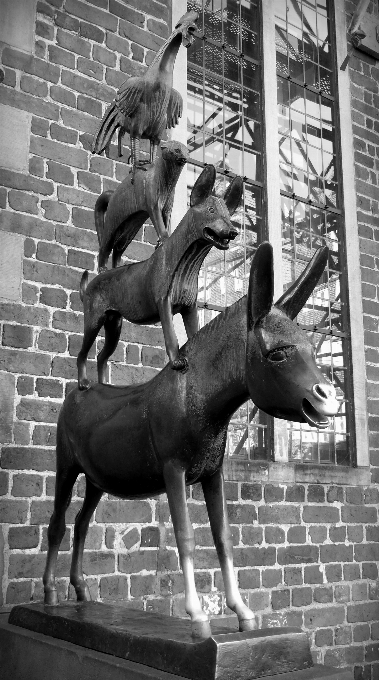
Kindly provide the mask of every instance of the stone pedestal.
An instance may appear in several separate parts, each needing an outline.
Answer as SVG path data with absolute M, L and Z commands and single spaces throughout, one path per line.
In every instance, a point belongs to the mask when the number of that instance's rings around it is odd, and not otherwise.
M 14 680 L 150 680 L 178 680 L 182 678 L 197 680 L 251 680 L 268 676 L 273 680 L 353 680 L 350 672 L 318 666 L 313 666 L 306 634 L 297 629 L 269 629 L 243 633 L 214 630 L 212 637 L 205 640 L 192 640 L 189 622 L 172 618 L 100 603 L 68 603 L 53 607 L 45 607 L 41 604 L 18 606 L 13 609 L 8 620 L 0 621 L 0 669 L 7 669 L 7 678 Z

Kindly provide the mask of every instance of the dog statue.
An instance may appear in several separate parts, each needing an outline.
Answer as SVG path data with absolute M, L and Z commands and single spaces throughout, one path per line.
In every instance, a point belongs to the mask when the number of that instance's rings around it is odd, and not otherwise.
M 97 359 L 99 383 L 104 383 L 107 361 L 116 348 L 120 336 L 123 318 L 137 324 L 153 324 L 161 321 L 166 349 L 172 370 L 187 370 L 186 358 L 180 355 L 178 343 L 173 323 L 173 314 L 181 312 L 188 338 L 192 337 L 198 330 L 197 299 L 199 270 L 204 259 L 213 245 L 220 250 L 228 249 L 230 240 L 235 238 L 239 231 L 231 224 L 230 216 L 238 206 L 242 195 L 243 185 L 241 177 L 235 177 L 225 192 L 224 199 L 211 195 L 217 174 L 213 165 L 205 167 L 192 189 L 189 209 L 176 229 L 148 259 L 101 272 L 88 284 L 88 270 L 83 274 L 80 286 L 80 293 L 84 308 L 84 334 L 82 346 L 77 359 L 79 389 L 85 389 L 89 386 L 86 374 L 86 362 L 88 353 L 100 330 L 104 325 L 105 343 Z

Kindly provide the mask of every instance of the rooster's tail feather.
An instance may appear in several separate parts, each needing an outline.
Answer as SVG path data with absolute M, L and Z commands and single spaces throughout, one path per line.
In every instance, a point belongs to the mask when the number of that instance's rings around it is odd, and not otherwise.
M 101 122 L 93 142 L 92 153 L 100 155 L 109 144 L 115 132 L 120 125 L 118 110 L 113 103 L 107 110 Z

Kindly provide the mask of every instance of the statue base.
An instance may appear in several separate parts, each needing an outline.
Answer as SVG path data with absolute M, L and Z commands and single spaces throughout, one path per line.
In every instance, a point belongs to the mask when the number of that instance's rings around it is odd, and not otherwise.
M 13 607 L 8 623 L 0 623 L 0 667 L 8 669 L 8 676 L 15 680 L 95 680 L 177 680 L 184 678 L 199 680 L 248 680 L 268 676 L 273 680 L 353 680 L 350 672 L 319 666 L 313 666 L 306 634 L 297 629 L 270 629 L 240 633 L 215 630 L 212 637 L 202 640 L 192 638 L 190 623 L 184 620 L 130 609 L 117 605 L 90 602 L 86 603 L 64 603 L 54 607 L 37 604 Z

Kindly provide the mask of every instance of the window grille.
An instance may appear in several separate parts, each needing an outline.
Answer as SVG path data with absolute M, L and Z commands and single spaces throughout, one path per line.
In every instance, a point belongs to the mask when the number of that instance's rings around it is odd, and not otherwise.
M 341 407 L 328 431 L 319 431 L 298 423 L 287 423 L 288 459 L 294 461 L 350 465 L 349 435 L 352 423 L 348 413 L 351 399 L 347 375 L 349 359 L 348 320 L 345 287 L 342 200 L 338 186 L 338 126 L 333 74 L 334 58 L 327 0 L 275 0 L 277 79 L 277 114 L 280 164 L 280 194 L 282 221 L 282 268 L 285 289 L 299 275 L 318 247 L 325 244 L 331 249 L 327 270 L 296 321 L 309 332 L 321 370 L 335 383 Z M 244 179 L 243 203 L 232 220 L 240 228 L 240 234 L 225 253 L 212 249 L 201 270 L 199 282 L 199 312 L 202 325 L 246 293 L 251 259 L 258 243 L 267 238 L 265 219 L 265 179 L 262 74 L 261 6 L 259 1 L 241 0 L 190 0 L 187 8 L 200 11 L 198 38 L 188 51 L 188 145 L 190 156 L 188 175 L 189 192 L 205 164 L 212 163 L 217 169 L 216 193 L 222 195 L 231 177 L 239 173 Z M 268 459 L 271 420 L 249 402 L 235 414 L 229 429 L 228 456 L 240 459 Z

